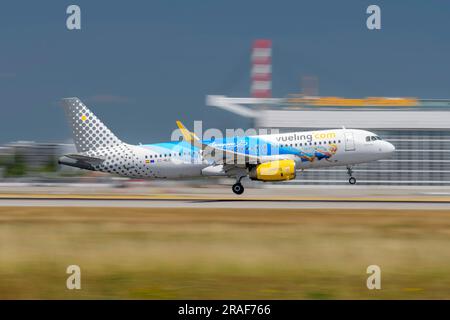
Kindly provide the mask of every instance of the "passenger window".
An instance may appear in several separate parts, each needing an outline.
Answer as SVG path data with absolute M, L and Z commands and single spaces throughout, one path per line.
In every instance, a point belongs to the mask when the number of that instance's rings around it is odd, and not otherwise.
M 372 136 L 371 139 L 373 141 L 377 140 L 378 139 L 374 136 Z
M 366 136 L 366 141 L 369 142 L 370 142 L 370 136 Z

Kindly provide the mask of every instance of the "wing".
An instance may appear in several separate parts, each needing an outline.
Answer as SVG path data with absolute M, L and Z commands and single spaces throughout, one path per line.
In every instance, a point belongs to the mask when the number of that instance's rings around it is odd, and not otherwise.
M 176 121 L 177 124 L 185 141 L 193 145 L 201 150 L 201 154 L 204 159 L 212 161 L 216 165 L 224 165 L 224 168 L 231 169 L 235 167 L 246 167 L 250 164 L 258 164 L 275 160 L 294 159 L 295 155 L 291 154 L 277 155 L 252 155 L 233 151 L 217 147 L 213 144 L 205 144 L 193 133 L 188 130 L 180 121 Z

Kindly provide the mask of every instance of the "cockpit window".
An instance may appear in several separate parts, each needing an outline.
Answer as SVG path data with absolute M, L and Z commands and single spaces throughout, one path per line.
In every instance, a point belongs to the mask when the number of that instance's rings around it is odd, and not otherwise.
M 383 140 L 378 136 L 366 136 L 366 138 L 365 138 L 367 142 L 379 140 Z

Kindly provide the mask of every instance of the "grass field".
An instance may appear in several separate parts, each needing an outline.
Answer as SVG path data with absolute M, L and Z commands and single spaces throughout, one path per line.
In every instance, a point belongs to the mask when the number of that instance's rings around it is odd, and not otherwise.
M 354 210 L 331 210 L 189 209 L 51 208 L 2 207 L 0 211 L 0 298 L 61 298 L 66 299 L 95 298 L 182 299 L 190 298 L 261 299 L 395 299 L 399 298 L 414 299 L 425 298 L 450 299 L 450 211 Z M 73 264 L 79 265 L 82 272 L 82 290 L 66 290 L 66 267 Z M 373 264 L 380 265 L 382 272 L 382 290 L 368 290 L 366 286 L 366 267 Z

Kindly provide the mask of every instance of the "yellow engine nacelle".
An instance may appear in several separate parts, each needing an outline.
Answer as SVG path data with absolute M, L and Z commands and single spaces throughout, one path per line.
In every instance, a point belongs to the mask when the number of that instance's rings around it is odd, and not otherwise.
M 294 160 L 278 160 L 260 164 L 250 170 L 249 176 L 252 180 L 269 181 L 281 181 L 294 179 L 296 177 L 295 164 Z

